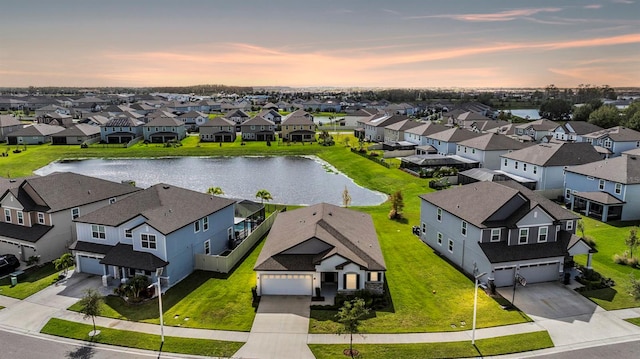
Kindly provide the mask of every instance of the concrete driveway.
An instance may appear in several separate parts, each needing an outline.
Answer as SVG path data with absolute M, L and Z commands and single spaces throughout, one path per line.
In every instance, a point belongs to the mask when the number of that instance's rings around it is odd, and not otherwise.
M 247 343 L 232 357 L 237 358 L 258 358 L 265 359 L 298 358 L 302 359 L 307 358 L 312 359 L 314 357 L 307 344 L 311 297 L 307 296 L 262 296 L 260 302 Z
M 559 282 L 530 284 L 525 287 L 518 286 L 515 295 L 515 305 L 529 316 L 539 325 L 548 331 L 553 341 L 556 346 L 571 345 L 594 341 L 599 341 L 623 337 L 634 334 L 640 334 L 640 328 L 622 320 L 613 312 L 608 312 L 573 290 L 567 288 Z M 499 294 L 511 301 L 513 291 L 513 287 L 498 288 Z

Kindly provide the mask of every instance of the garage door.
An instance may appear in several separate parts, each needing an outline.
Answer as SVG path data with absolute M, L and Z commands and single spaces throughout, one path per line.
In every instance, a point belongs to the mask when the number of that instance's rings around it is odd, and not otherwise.
M 103 275 L 103 265 L 99 263 L 100 259 L 81 255 L 79 257 L 79 264 L 81 272 L 90 274 L 99 275 Z
M 508 286 L 513 285 L 514 278 L 515 272 L 514 273 L 515 266 L 509 267 L 498 267 L 494 269 L 494 284 L 498 287 Z
M 312 275 L 273 274 L 264 274 L 260 276 L 261 286 L 261 295 L 312 295 Z
M 553 262 L 551 263 L 541 263 L 526 265 L 521 265 L 519 269 L 519 274 L 525 278 L 528 283 L 534 283 L 551 281 L 555 281 L 559 279 L 559 262 Z

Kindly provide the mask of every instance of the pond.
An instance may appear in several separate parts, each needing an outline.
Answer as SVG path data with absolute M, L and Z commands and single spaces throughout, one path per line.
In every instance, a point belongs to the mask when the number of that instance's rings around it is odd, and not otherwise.
M 538 109 L 513 109 L 515 110 L 510 110 L 511 114 L 518 117 L 525 119 L 532 120 L 537 120 L 542 118 L 539 114 Z
M 158 183 L 166 183 L 205 193 L 209 187 L 221 187 L 225 197 L 257 200 L 255 195 L 258 190 L 265 189 L 270 192 L 273 198 L 272 203 L 308 205 L 323 202 L 339 205 L 343 203 L 342 195 L 346 186 L 351 198 L 351 205 L 356 206 L 377 205 L 384 202 L 387 198 L 385 194 L 369 190 L 354 183 L 352 179 L 341 173 L 328 163 L 314 156 L 281 156 L 277 157 L 192 157 L 149 159 L 95 159 L 54 162 L 35 171 L 39 175 L 44 175 L 54 172 L 73 172 L 117 182 L 128 180 L 134 181 L 138 187 L 146 188 Z

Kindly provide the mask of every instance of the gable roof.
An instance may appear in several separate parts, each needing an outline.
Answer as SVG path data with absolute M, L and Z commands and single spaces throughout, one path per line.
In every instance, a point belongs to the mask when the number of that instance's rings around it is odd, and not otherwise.
M 568 167 L 565 171 L 593 177 L 615 182 L 626 184 L 636 184 L 640 183 L 640 160 L 638 157 L 631 155 L 624 155 L 603 160 L 575 166 Z
M 429 121 L 421 124 L 420 125 L 405 131 L 407 133 L 415 134 L 419 136 L 426 136 L 449 129 L 447 126 L 446 126 Z
M 584 121 L 569 121 L 558 127 L 563 127 L 568 133 L 568 126 L 578 135 L 582 135 L 602 130 L 600 126 Z
M 603 138 L 608 137 L 617 142 L 640 141 L 640 132 L 621 126 L 617 126 L 610 128 L 601 130 L 590 133 L 584 135 L 584 137 L 591 138 Z
M 210 195 L 166 184 L 159 183 L 122 200 L 75 219 L 79 222 L 105 225 L 115 227 L 138 216 L 142 216 L 146 219 L 146 223 L 165 235 L 192 223 L 197 220 L 234 204 L 234 200 Z
M 288 116 L 282 123 L 282 125 L 314 125 L 314 123 L 312 119 L 311 118 L 300 115 L 295 115 L 297 116 Z
M 9 115 L 0 115 L 0 127 L 2 127 L 21 126 L 22 124 L 20 121 L 13 116 Z
M 235 126 L 235 122 L 234 122 L 223 117 L 218 116 L 203 123 L 200 127 L 209 127 L 228 126 Z
M 164 126 L 182 126 L 186 125 L 182 121 L 172 117 L 157 117 L 155 118 L 149 122 L 143 125 L 143 127 Z
M 429 138 L 446 142 L 451 142 L 455 143 L 477 137 L 481 135 L 477 133 L 470 131 L 460 129 L 460 128 L 455 127 L 439 132 L 438 132 L 428 136 Z
M 279 213 L 276 219 L 255 265 L 254 270 L 302 270 L 299 266 L 311 267 L 327 258 L 338 255 L 368 270 L 386 270 L 385 264 L 371 216 L 361 212 L 325 203 L 321 203 L 312 206 L 300 208 L 295 210 Z M 316 253 L 310 253 L 306 254 L 307 261 L 278 261 L 279 256 L 301 256 L 301 254 L 287 255 L 282 253 L 306 241 L 315 239 L 326 243 L 329 249 Z
M 103 127 L 135 127 L 142 126 L 144 123 L 141 121 L 137 120 L 127 117 L 116 117 L 109 119 L 107 123 L 103 125 L 105 126 Z
M 248 120 L 247 120 L 240 125 L 243 127 L 249 126 L 253 125 L 256 126 L 260 125 L 275 126 L 275 123 L 261 116 L 256 116 L 252 118 Z
M 591 144 L 585 142 L 571 143 L 557 143 L 551 142 L 549 143 L 544 143 L 531 146 L 509 153 L 502 155 L 501 157 L 520 161 L 540 166 L 565 166 L 578 165 L 598 161 L 602 159 L 602 157 Z
M 100 134 L 100 128 L 97 126 L 86 124 L 77 124 L 73 126 L 55 134 L 54 133 L 54 137 L 82 136 L 89 136 L 93 135 Z
M 530 127 L 534 129 L 536 131 L 552 131 L 557 128 L 559 124 L 556 122 L 546 119 L 543 118 L 538 120 L 532 121 L 525 123 L 516 126 L 517 128 L 526 129 Z
M 459 145 L 486 151 L 503 150 L 516 150 L 528 147 L 528 145 L 507 136 L 495 133 L 490 133 L 482 135 L 470 139 L 458 142 Z
M 9 137 L 13 137 L 24 136 L 22 137 L 31 136 L 49 136 L 56 133 L 63 131 L 65 128 L 61 126 L 50 125 L 46 124 L 35 123 L 33 124 L 17 130 L 7 135 Z
M 407 120 L 400 121 L 385 127 L 385 129 L 391 130 L 394 131 L 405 131 L 412 128 L 417 127 L 421 125 L 421 123 L 410 119 L 405 119 Z

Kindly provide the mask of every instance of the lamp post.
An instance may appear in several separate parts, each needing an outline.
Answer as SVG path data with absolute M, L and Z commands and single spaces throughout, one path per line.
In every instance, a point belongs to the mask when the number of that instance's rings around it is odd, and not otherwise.
M 158 292 L 159 312 L 160 317 L 161 339 L 162 344 L 164 344 L 164 337 L 163 318 L 162 297 L 160 278 L 161 274 L 162 276 L 163 269 L 162 267 L 156 269 L 156 273 L 157 281 L 156 283 Z
M 475 283 L 474 304 L 473 312 L 472 331 L 472 345 L 476 346 L 475 345 L 475 331 L 476 327 L 477 305 L 477 299 L 478 291 L 479 279 L 488 273 L 484 272 L 477 275 L 475 275 Z

